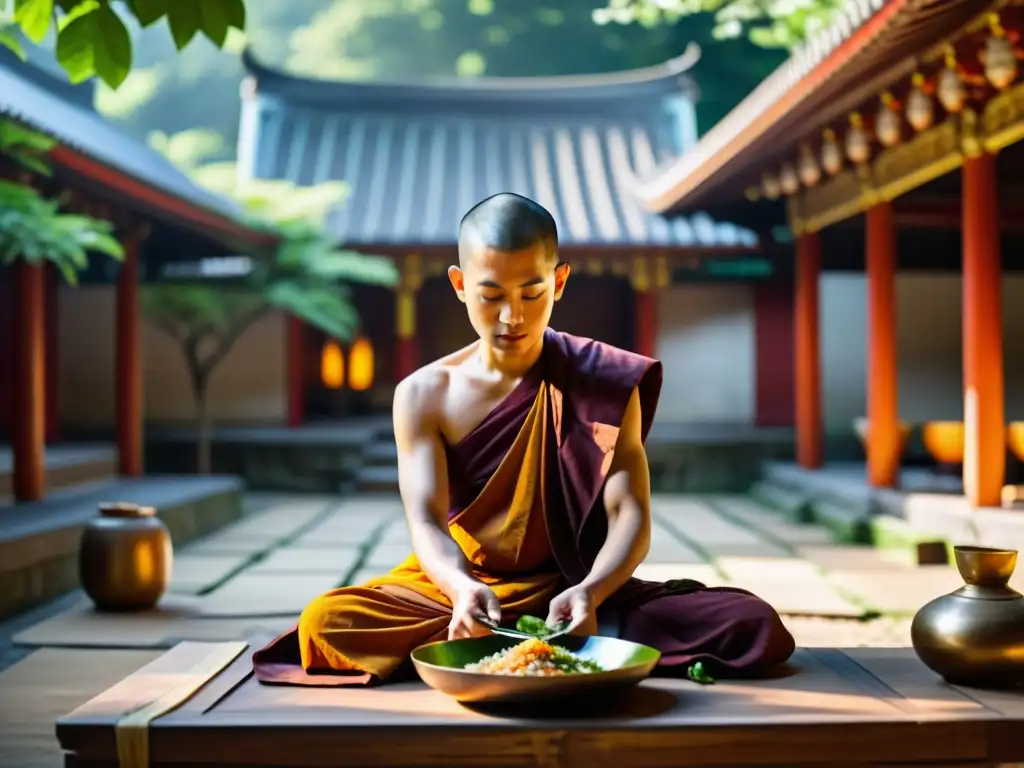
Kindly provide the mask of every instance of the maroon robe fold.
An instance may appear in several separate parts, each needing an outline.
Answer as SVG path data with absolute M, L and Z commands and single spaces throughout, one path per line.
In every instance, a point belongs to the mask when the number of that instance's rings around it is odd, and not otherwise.
M 542 384 L 550 386 L 551 421 L 546 504 L 548 534 L 556 566 L 568 586 L 585 579 L 608 532 L 602 494 L 620 426 L 633 390 L 638 388 L 642 414 L 642 440 L 647 441 L 662 387 L 662 363 L 612 346 L 548 329 L 541 358 L 509 396 L 457 445 L 447 449 L 451 507 L 450 518 L 471 504 L 510 449 Z M 632 578 L 598 609 L 600 632 L 659 648 L 661 672 L 683 674 L 690 665 L 700 660 L 714 676 L 751 676 L 789 659 L 795 643 L 774 608 L 745 590 L 724 587 L 710 588 L 690 580 L 659 583 Z M 254 655 L 255 676 L 265 683 L 336 685 L 342 682 L 327 675 L 305 675 L 301 669 L 296 634 L 294 629 Z

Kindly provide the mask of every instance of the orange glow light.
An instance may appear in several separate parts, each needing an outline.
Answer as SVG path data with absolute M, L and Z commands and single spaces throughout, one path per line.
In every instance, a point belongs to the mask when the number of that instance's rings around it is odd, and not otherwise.
M 373 346 L 367 338 L 361 337 L 355 341 L 350 352 L 348 381 L 350 389 L 354 391 L 365 391 L 373 385 L 375 363 Z
M 331 339 L 324 343 L 321 353 L 321 379 L 324 386 L 329 389 L 339 389 L 344 386 L 345 372 L 345 364 L 342 350 L 335 340 Z

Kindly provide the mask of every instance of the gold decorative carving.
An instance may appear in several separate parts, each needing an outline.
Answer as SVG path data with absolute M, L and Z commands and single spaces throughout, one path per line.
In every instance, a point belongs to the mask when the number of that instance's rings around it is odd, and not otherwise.
M 639 292 L 648 292 L 651 288 L 651 283 L 649 266 L 646 258 L 638 257 L 633 262 L 629 278 L 634 291 Z
M 400 290 L 418 291 L 422 285 L 423 279 L 422 259 L 420 255 L 413 253 L 406 256 L 401 263 L 401 267 Z
M 592 276 L 601 276 L 604 272 L 604 264 L 600 258 L 590 258 L 585 262 L 584 272 Z
M 824 181 L 816 188 L 803 190 L 799 196 L 800 200 L 795 207 L 799 212 L 800 219 L 794 228 L 794 234 L 803 234 L 819 230 L 824 227 L 863 212 L 863 173 L 866 168 L 859 172 L 855 169 L 848 169 Z
M 986 106 L 980 120 L 985 149 L 991 152 L 995 152 L 1024 139 L 1024 83 L 1021 83 L 994 96 Z
M 653 282 L 655 288 L 662 289 L 668 287 L 671 283 L 671 271 L 669 267 L 667 256 L 660 255 L 654 258 L 654 278 Z
M 906 143 L 882 152 L 873 164 L 874 181 L 882 200 L 892 200 L 954 170 L 961 165 L 962 134 L 959 128 L 957 118 L 952 118 L 931 129 L 921 132 Z
M 612 274 L 617 277 L 627 277 L 629 273 L 629 268 L 628 263 L 620 260 L 616 260 L 612 263 L 611 270 Z

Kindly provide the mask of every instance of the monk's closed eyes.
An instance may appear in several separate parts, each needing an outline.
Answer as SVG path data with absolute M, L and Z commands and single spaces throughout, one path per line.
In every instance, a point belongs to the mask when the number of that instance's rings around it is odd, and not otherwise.
M 789 658 L 795 643 L 773 608 L 755 596 L 737 588 L 710 588 L 693 581 L 654 583 L 631 578 L 648 551 L 650 536 L 650 478 L 644 447 L 663 383 L 661 363 L 605 344 L 554 331 L 548 327 L 554 303 L 562 297 L 570 275 L 569 265 L 559 261 L 557 228 L 549 212 L 526 198 L 506 193 L 487 198 L 467 213 L 460 226 L 458 263 L 447 274 L 480 340 L 415 372 L 396 386 L 393 410 L 401 495 L 415 552 L 388 574 L 362 585 L 336 589 L 314 600 L 304 611 L 296 628 L 253 656 L 256 675 L 263 682 L 314 685 L 368 684 L 393 678 L 417 645 L 489 633 L 479 618 L 512 623 L 521 615 L 547 616 L 550 625 L 568 619 L 575 633 L 611 635 L 659 648 L 662 668 L 683 674 L 696 661 L 716 676 L 750 675 Z

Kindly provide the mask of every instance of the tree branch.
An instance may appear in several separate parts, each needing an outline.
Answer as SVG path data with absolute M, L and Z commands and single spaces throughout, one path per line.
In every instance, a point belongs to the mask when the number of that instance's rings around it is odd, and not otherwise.
M 270 305 L 262 304 L 241 317 L 235 327 L 222 337 L 215 351 L 202 361 L 202 376 L 207 376 L 227 355 L 241 336 L 258 320 L 269 311 Z

